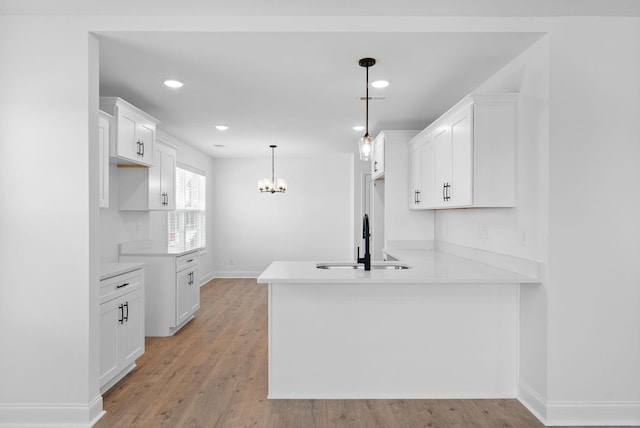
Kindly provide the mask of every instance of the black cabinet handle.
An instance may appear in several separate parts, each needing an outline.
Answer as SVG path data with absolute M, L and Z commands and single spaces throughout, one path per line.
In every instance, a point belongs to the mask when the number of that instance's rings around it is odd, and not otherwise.
M 416 190 L 416 204 L 420 204 L 420 191 L 418 190 Z
M 118 321 L 121 324 L 123 324 L 124 318 L 124 314 L 123 305 L 121 304 L 118 308 L 120 312 L 120 315 Z
M 123 305 L 123 309 L 126 308 L 126 315 L 124 315 L 124 309 L 123 312 L 123 319 L 128 322 L 129 309 L 128 308 L 128 302 L 127 302 Z
M 378 162 L 376 161 L 374 161 L 374 172 L 377 172 L 377 166 Z
M 443 201 L 449 201 L 450 197 L 450 189 L 451 185 L 448 183 L 444 183 L 443 186 L 442 194 L 443 196 Z
M 144 141 L 141 141 L 141 156 L 144 157 L 145 150 L 144 145 Z
M 125 287 L 129 285 L 128 281 L 127 283 L 124 283 L 116 286 L 117 290 L 118 289 Z

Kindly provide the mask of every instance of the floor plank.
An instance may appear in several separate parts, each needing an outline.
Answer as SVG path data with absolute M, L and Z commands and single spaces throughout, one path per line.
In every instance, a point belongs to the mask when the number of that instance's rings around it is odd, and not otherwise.
M 363 428 L 382 427 L 419 427 L 538 428 L 544 426 L 516 400 L 267 400 L 267 287 L 256 283 L 255 279 L 215 279 L 201 288 L 201 307 L 193 320 L 171 338 L 145 338 L 146 353 L 137 361 L 138 367 L 103 396 L 103 407 L 108 413 L 96 424 L 96 428 L 127 427 L 298 427 L 302 428 L 341 427 Z

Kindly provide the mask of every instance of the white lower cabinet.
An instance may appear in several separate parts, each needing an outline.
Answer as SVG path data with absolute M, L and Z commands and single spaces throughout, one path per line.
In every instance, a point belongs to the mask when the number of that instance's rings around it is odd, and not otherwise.
M 99 383 L 101 392 L 105 392 L 128 373 L 135 368 L 135 360 L 144 353 L 144 320 L 145 316 L 144 291 L 144 269 L 136 269 L 136 270 L 105 279 L 101 281 L 100 327 L 100 372 Z
M 138 255 L 124 254 L 119 257 L 120 262 L 128 262 L 145 263 L 147 275 L 147 283 L 145 294 L 146 309 L 145 314 L 145 336 L 171 336 L 192 319 L 200 306 L 200 280 L 198 272 L 198 251 L 194 250 L 188 253 L 179 255 L 161 254 L 142 254 Z
M 176 294 L 176 325 L 179 325 L 188 320 L 200 306 L 199 285 L 196 281 L 198 271 L 196 266 L 190 268 L 186 268 L 176 274 L 176 285 L 177 289 Z

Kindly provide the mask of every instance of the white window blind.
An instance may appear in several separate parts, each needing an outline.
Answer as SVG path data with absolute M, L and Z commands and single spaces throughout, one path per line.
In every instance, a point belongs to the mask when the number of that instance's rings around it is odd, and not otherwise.
M 176 210 L 168 213 L 168 246 L 170 250 L 180 251 L 203 247 L 206 245 L 206 176 L 181 168 L 177 166 L 176 171 Z

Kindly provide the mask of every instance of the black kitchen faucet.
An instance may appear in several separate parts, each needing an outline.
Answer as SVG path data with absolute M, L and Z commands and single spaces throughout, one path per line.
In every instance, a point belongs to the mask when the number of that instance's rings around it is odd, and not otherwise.
M 370 239 L 369 220 L 367 214 L 364 214 L 363 221 L 363 238 L 365 241 L 365 253 L 363 258 L 359 258 L 359 246 L 358 251 L 357 263 L 364 263 L 364 271 L 371 271 Z

